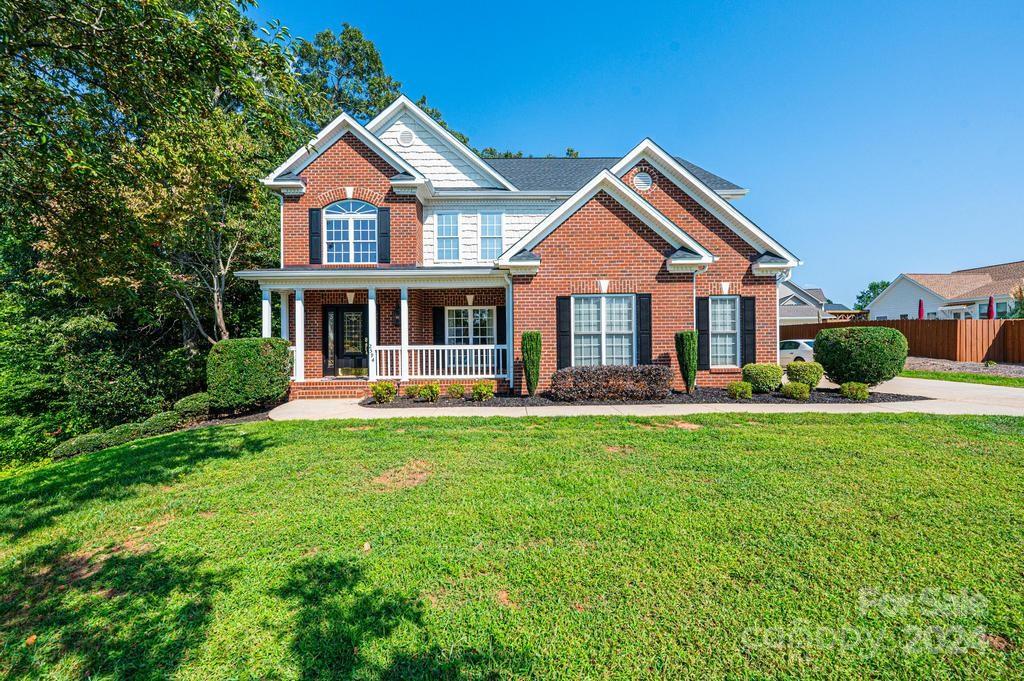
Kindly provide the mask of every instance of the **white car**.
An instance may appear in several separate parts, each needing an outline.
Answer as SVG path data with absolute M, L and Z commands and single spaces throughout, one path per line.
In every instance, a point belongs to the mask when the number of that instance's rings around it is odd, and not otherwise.
M 794 361 L 814 361 L 814 339 L 802 339 L 800 340 L 785 340 L 780 342 L 779 349 L 779 361 L 781 366 L 785 366 Z

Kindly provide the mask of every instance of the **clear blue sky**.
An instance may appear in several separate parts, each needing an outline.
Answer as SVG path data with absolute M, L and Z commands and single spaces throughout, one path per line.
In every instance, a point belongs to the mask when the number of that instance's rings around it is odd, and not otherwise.
M 378 46 L 387 68 L 413 99 L 423 94 L 476 146 L 560 155 L 568 145 L 589 156 L 621 155 L 647 135 L 665 148 L 751 190 L 737 206 L 807 263 L 794 274 L 798 284 L 823 287 L 833 300 L 849 304 L 870 279 L 891 278 L 902 271 L 934 272 L 1024 258 L 1024 2 L 746 3 L 588 3 L 582 7 L 554 1 L 502 3 L 402 2 L 347 3 L 325 0 L 267 0 L 251 13 L 260 22 L 277 17 L 296 35 L 306 37 L 346 21 L 361 28 Z

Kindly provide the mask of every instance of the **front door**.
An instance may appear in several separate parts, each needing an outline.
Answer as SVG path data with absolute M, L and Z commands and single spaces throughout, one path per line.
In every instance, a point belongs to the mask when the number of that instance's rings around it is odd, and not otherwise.
M 368 321 L 366 305 L 328 305 L 323 308 L 324 336 L 324 344 L 323 351 L 325 376 L 364 376 L 368 374 Z

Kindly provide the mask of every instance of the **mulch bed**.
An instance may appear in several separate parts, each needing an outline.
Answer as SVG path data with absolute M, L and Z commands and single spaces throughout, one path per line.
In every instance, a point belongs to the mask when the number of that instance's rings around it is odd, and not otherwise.
M 859 404 L 841 396 L 838 390 L 821 388 L 811 392 L 810 399 L 804 403 L 784 398 L 779 394 L 755 394 L 751 400 L 732 400 L 724 389 L 698 388 L 693 395 L 674 392 L 669 396 L 660 400 L 634 401 L 620 401 L 598 400 L 570 402 L 556 401 L 540 394 L 534 397 L 498 396 L 484 402 L 443 397 L 435 403 L 403 396 L 390 403 L 379 404 L 366 397 L 360 404 L 366 407 L 386 409 L 393 408 L 485 407 L 538 407 L 542 406 L 652 404 L 704 404 L 727 403 L 789 404 Z M 867 404 L 926 400 L 932 398 L 872 391 Z

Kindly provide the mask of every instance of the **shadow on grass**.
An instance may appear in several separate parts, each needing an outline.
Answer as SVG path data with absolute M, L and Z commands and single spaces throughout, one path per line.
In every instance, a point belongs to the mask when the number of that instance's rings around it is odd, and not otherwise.
M 224 586 L 224 575 L 201 570 L 199 557 L 170 558 L 144 547 L 119 545 L 100 551 L 81 552 L 64 541 L 41 546 L 0 573 L 0 677 L 31 676 L 54 673 L 79 678 L 91 678 L 96 676 L 161 678 L 171 676 L 190 650 L 204 640 L 210 615 L 212 595 Z
M 56 463 L 7 481 L 0 488 L 0 535 L 15 541 L 37 529 L 52 524 L 61 516 L 95 500 L 118 500 L 134 495 L 137 486 L 168 484 L 187 474 L 197 465 L 207 460 L 232 458 L 260 451 L 268 446 L 269 438 L 218 428 L 214 429 L 199 429 L 134 443 Z
M 344 679 L 363 677 L 391 679 L 502 678 L 529 671 L 530 659 L 522 653 L 511 651 L 492 640 L 477 648 L 443 648 L 430 642 L 424 623 L 423 605 L 419 600 L 389 593 L 366 584 L 361 567 L 353 560 L 328 560 L 313 558 L 295 565 L 285 583 L 276 594 L 298 608 L 292 647 L 300 666 L 300 677 L 304 679 Z M 404 641 L 414 640 L 413 649 L 395 649 L 387 663 L 375 662 L 372 647 L 393 635 Z

